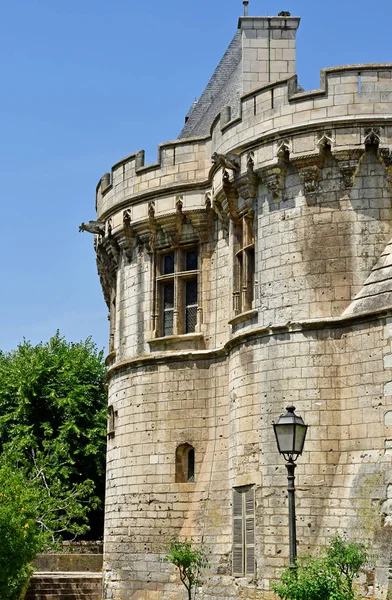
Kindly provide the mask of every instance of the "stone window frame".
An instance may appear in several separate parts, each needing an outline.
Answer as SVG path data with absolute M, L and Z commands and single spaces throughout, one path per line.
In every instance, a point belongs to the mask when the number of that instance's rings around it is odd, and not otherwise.
M 176 449 L 175 460 L 175 483 L 195 483 L 195 449 L 192 445 L 188 443 L 184 443 L 179 445 Z
M 173 248 L 164 249 L 156 252 L 155 261 L 156 266 L 155 283 L 155 314 L 156 338 L 166 338 L 174 336 L 191 335 L 200 332 L 200 316 L 201 310 L 200 306 L 201 294 L 200 286 L 201 276 L 201 256 L 199 243 L 197 241 L 180 245 Z M 194 307 L 196 311 L 195 327 L 187 332 L 186 317 L 186 281 L 197 281 L 197 304 L 193 303 L 189 308 Z M 173 324 L 171 333 L 165 333 L 164 328 L 164 292 L 165 286 L 172 284 L 174 289 L 173 298 Z M 197 269 L 185 269 L 185 260 L 186 254 L 193 251 L 197 251 Z M 172 254 L 174 255 L 174 271 L 170 273 L 164 273 L 163 263 L 164 257 Z
M 234 318 L 240 315 L 248 313 L 254 308 L 255 289 L 255 225 L 253 212 L 247 212 L 240 216 L 237 222 L 233 224 L 233 238 L 234 242 L 233 247 L 233 308 Z
M 246 577 L 255 575 L 255 485 L 247 485 L 233 488 L 232 517 L 232 573 L 233 577 Z
M 109 405 L 107 409 L 107 434 L 109 438 L 111 438 L 115 436 L 115 430 L 116 420 L 118 415 L 118 411 L 115 411 L 113 405 Z

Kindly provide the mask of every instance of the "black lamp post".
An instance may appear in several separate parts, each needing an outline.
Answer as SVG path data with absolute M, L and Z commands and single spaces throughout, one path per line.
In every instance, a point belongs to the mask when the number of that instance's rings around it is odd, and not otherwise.
M 288 406 L 286 415 L 281 415 L 276 423 L 273 424 L 274 429 L 279 452 L 287 461 L 286 465 L 288 476 L 289 523 L 290 565 L 294 567 L 297 555 L 296 530 L 295 501 L 295 488 L 294 483 L 295 477 L 294 473 L 296 465 L 295 461 L 302 453 L 308 426 L 306 425 L 301 417 L 295 414 L 295 406 Z

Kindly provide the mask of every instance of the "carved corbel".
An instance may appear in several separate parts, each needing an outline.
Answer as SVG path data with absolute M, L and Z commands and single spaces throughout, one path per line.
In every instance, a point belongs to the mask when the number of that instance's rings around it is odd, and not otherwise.
M 230 218 L 233 222 L 237 222 L 238 218 L 238 198 L 239 196 L 235 182 L 230 180 L 229 173 L 224 169 L 222 177 L 222 188 L 226 199 L 228 212 Z
M 123 251 L 128 260 L 132 260 L 134 250 L 138 243 L 138 239 L 134 229 L 131 224 L 131 214 L 130 210 L 125 210 L 123 213 L 123 226 L 122 230 L 118 233 L 116 233 L 116 239 L 119 246 Z
M 245 177 L 241 177 L 241 178 L 237 183 L 237 187 L 239 194 L 246 202 L 248 210 L 252 211 L 254 207 L 254 202 L 257 196 L 258 185 L 259 183 L 259 179 L 258 175 L 254 172 L 254 152 L 250 152 L 247 156 L 247 169 Z
M 205 204 L 205 210 L 197 210 L 187 213 L 187 218 L 198 235 L 200 242 L 205 243 L 211 240 L 215 219 L 214 215 L 215 215 L 211 205 L 211 198 L 207 193 Z
M 270 167 L 262 169 L 262 181 L 266 186 L 269 191 L 272 195 L 273 199 L 277 201 L 281 200 L 282 192 L 284 189 L 285 171 L 281 166 L 277 165 Z
M 317 192 L 322 163 L 322 158 L 319 153 L 318 155 L 307 156 L 297 159 L 293 162 L 297 168 L 301 179 L 303 183 L 305 195 L 312 194 Z
M 290 139 L 284 139 L 279 142 L 276 152 L 277 164 L 263 168 L 260 173 L 261 179 L 271 194 L 275 201 L 280 201 L 282 198 L 282 194 L 285 184 L 285 179 L 290 158 Z
M 221 200 L 215 198 L 213 202 L 213 209 L 217 215 L 220 222 L 224 231 L 228 234 L 229 228 L 229 224 L 230 220 L 227 213 L 225 211 L 222 204 Z
M 355 182 L 355 177 L 359 168 L 360 161 L 363 154 L 363 150 L 359 149 L 353 149 L 344 151 L 333 152 L 333 156 L 337 163 L 342 177 L 342 186 L 344 190 L 350 190 L 353 186 Z

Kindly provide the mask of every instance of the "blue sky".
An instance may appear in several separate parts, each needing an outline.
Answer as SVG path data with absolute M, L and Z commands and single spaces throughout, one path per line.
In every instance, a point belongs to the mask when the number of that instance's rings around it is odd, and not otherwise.
M 177 137 L 193 98 L 199 96 L 235 32 L 243 8 L 241 0 L 165 0 L 110 0 L 22 0 L 2 3 L 0 126 L 0 176 L 2 184 L 0 234 L 0 350 L 11 350 L 25 337 L 35 343 L 49 338 L 58 329 L 71 342 L 91 335 L 100 348 L 106 346 L 108 331 L 107 313 L 97 277 L 91 235 L 78 233 L 78 224 L 94 217 L 95 186 L 100 176 L 122 157 L 144 147 L 148 161 L 155 161 L 157 144 Z M 276 14 L 284 9 L 302 18 L 298 39 L 298 72 L 301 84 L 306 90 L 318 87 L 320 68 L 351 63 L 392 61 L 390 31 L 392 4 L 386 0 L 370 3 L 363 0 L 328 1 L 250 0 L 249 15 Z

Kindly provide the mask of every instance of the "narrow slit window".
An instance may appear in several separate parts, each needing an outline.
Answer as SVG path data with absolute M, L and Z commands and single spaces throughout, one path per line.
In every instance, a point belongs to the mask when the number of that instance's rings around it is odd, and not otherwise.
M 195 452 L 194 447 L 187 443 L 181 445 L 176 449 L 175 468 L 175 479 L 176 483 L 191 483 L 195 481 Z

